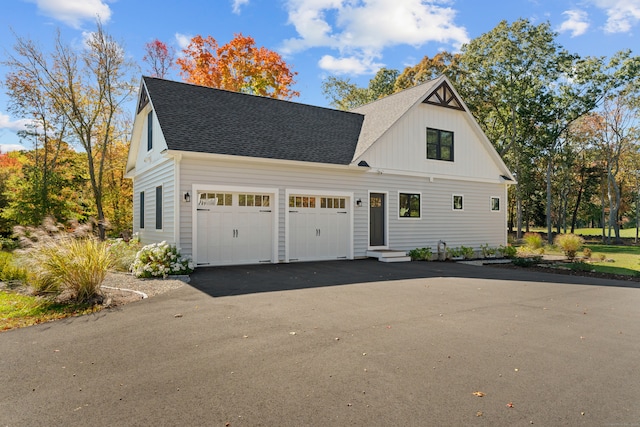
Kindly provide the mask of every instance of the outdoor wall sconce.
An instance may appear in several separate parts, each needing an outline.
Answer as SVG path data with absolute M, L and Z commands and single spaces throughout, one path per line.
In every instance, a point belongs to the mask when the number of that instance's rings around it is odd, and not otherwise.
M 184 195 L 184 201 L 188 203 L 190 202 L 190 196 L 189 192 L 185 192 Z
M 356 205 L 357 207 L 361 207 L 362 205 L 362 201 L 361 199 L 357 199 L 356 201 Z

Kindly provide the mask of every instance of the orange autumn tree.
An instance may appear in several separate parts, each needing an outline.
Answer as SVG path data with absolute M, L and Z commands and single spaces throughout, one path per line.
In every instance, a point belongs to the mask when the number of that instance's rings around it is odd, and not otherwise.
M 289 99 L 299 96 L 299 92 L 292 90 L 291 86 L 295 83 L 293 79 L 297 73 L 293 72 L 279 54 L 264 47 L 255 47 L 255 40 L 251 37 L 246 37 L 241 34 L 236 34 L 234 38 L 225 45 L 219 46 L 216 40 L 210 36 L 204 38 L 199 35 L 192 38 L 190 43 L 183 51 L 184 56 L 175 61 L 181 69 L 180 73 L 185 82 L 228 90 L 282 99 Z

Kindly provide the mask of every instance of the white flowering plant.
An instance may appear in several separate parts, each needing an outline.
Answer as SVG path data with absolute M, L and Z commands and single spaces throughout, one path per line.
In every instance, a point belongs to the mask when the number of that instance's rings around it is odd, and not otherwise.
M 146 245 L 139 250 L 131 267 L 133 274 L 137 277 L 141 278 L 164 277 L 171 275 L 182 275 L 191 273 L 194 267 L 190 258 L 182 256 L 176 247 L 163 242 Z

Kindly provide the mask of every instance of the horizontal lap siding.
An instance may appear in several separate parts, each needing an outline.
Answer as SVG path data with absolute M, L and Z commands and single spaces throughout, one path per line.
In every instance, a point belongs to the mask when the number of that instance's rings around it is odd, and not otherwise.
M 417 247 L 430 247 L 435 250 L 439 240 L 446 242 L 448 247 L 469 246 L 477 250 L 485 243 L 493 247 L 506 244 L 506 225 L 504 185 L 435 179 L 433 183 L 423 180 L 422 193 L 422 219 L 417 221 L 397 218 L 397 200 L 392 207 L 394 214 L 390 227 L 397 231 L 390 237 L 392 247 L 407 250 Z M 452 211 L 452 194 L 463 195 L 464 211 Z M 490 198 L 492 197 L 500 197 L 502 211 L 493 213 L 490 209 Z
M 223 161 L 207 161 L 191 159 L 183 159 L 181 163 L 181 187 L 180 192 L 191 191 L 192 184 L 250 187 L 278 188 L 279 211 L 278 226 L 278 260 L 284 260 L 285 254 L 285 224 L 284 213 L 289 204 L 285 197 L 285 189 L 318 190 L 326 191 L 330 195 L 332 191 L 345 192 L 354 192 L 354 199 L 366 200 L 367 196 L 366 190 L 357 192 L 358 186 L 357 182 L 365 172 L 350 172 L 319 170 L 312 167 L 306 168 L 297 166 L 291 167 L 284 167 L 280 165 L 250 164 L 239 162 Z M 192 253 L 192 204 L 181 204 L 181 247 L 185 253 Z M 366 244 L 367 230 L 360 225 L 366 220 L 366 212 L 364 208 L 354 208 L 351 200 L 351 209 L 354 213 L 355 233 L 354 249 Z
M 192 184 L 278 188 L 279 205 L 278 232 L 278 259 L 282 261 L 285 256 L 285 211 L 288 207 L 288 202 L 285 198 L 285 189 L 301 189 L 343 192 L 352 192 L 351 208 L 354 220 L 354 257 L 365 257 L 368 246 L 368 198 L 370 190 L 388 192 L 389 246 L 394 249 L 409 250 L 417 247 L 430 246 L 435 250 L 438 240 L 444 240 L 449 247 L 464 245 L 478 249 L 483 244 L 494 246 L 506 243 L 505 186 L 501 184 L 479 183 L 468 181 L 436 179 L 431 183 L 428 178 L 404 176 L 384 173 L 380 174 L 361 171 L 346 171 L 274 164 L 251 163 L 183 158 L 181 165 L 181 187 L 178 194 L 192 190 Z M 422 193 L 422 218 L 418 220 L 398 219 L 398 191 Z M 185 254 L 192 254 L 192 204 L 197 198 L 193 194 L 192 203 L 180 203 L 181 226 L 180 233 L 181 239 L 180 246 Z M 451 208 L 452 193 L 464 195 L 464 212 L 453 212 Z M 490 196 L 500 197 L 502 212 L 490 212 Z M 363 200 L 363 207 L 354 207 L 357 199 Z
M 146 244 L 164 241 L 174 245 L 174 231 L 175 217 L 174 202 L 175 198 L 174 187 L 174 162 L 170 160 L 142 173 L 134 178 L 134 218 L 133 231 L 139 234 L 142 243 Z M 162 216 L 162 230 L 156 230 L 156 187 L 161 185 L 163 187 Z M 145 228 L 141 230 L 139 227 L 139 217 L 140 213 L 139 198 L 140 191 L 145 191 Z

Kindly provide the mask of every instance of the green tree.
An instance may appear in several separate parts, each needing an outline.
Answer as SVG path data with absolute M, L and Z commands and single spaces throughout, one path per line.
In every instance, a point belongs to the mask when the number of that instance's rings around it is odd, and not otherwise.
M 350 110 L 389 95 L 396 91 L 395 85 L 399 74 L 397 70 L 382 67 L 370 81 L 367 88 L 362 88 L 353 83 L 347 78 L 339 78 L 334 76 L 330 76 L 322 82 L 322 91 L 324 96 L 330 100 L 330 105 L 341 110 Z
M 47 55 L 31 40 L 17 36 L 14 52 L 5 63 L 12 73 L 19 76 L 37 90 L 34 95 L 48 98 L 51 103 L 51 116 L 64 118 L 69 129 L 68 136 L 69 141 L 78 144 L 85 154 L 87 169 L 98 226 L 99 237 L 104 240 L 106 233 L 106 220 L 104 208 L 104 183 L 107 154 L 118 132 L 119 117 L 123 112 L 123 105 L 131 99 L 136 89 L 136 85 L 132 78 L 132 72 L 137 68 L 128 59 L 122 47 L 104 31 L 101 23 L 97 21 L 96 30 L 86 38 L 84 50 L 78 51 L 63 43 L 59 31 L 55 39 L 53 52 Z
M 42 166 L 42 149 L 36 149 L 26 152 L 19 157 L 21 167 L 7 179 L 7 189 L 4 194 L 6 200 L 1 216 L 12 224 L 39 226 L 46 217 L 53 217 L 60 221 L 65 221 L 73 219 L 82 219 L 83 212 L 78 207 L 78 203 L 86 189 L 86 177 L 84 173 L 84 163 L 82 155 L 69 148 L 67 144 L 60 143 L 55 166 L 47 169 L 47 198 L 43 198 L 43 188 L 45 170 Z
M 419 84 L 436 78 L 441 75 L 445 75 L 450 79 L 455 81 L 457 76 L 457 63 L 461 54 L 454 54 L 444 51 L 438 53 L 431 58 L 426 56 L 417 64 L 410 67 L 406 67 L 403 71 L 397 78 L 395 85 L 395 92 L 409 88 Z

